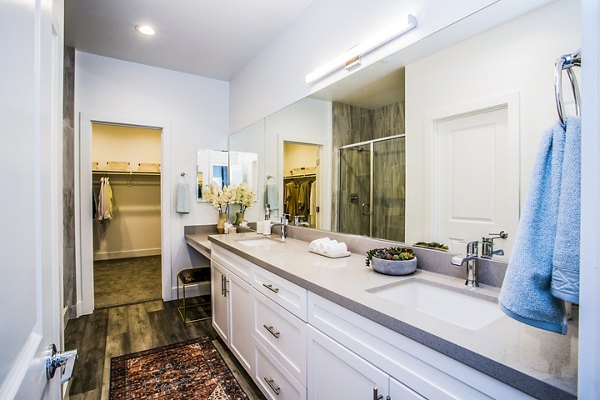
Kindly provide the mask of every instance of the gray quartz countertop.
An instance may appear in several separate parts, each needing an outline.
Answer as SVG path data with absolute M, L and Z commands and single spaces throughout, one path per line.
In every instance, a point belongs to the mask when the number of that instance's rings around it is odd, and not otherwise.
M 228 235 L 210 235 L 208 240 L 254 263 L 263 268 L 386 327 L 489 375 L 535 397 L 545 399 L 563 399 L 576 398 L 577 388 L 577 323 L 569 323 L 569 334 L 564 336 L 544 331 L 519 323 L 504 315 L 477 330 L 470 330 L 423 313 L 377 296 L 366 290 L 417 276 L 465 291 L 464 280 L 417 269 L 416 273 L 405 278 L 378 274 L 365 266 L 365 255 L 353 254 L 346 258 L 330 259 L 308 251 L 308 242 L 289 238 L 284 242 L 252 247 L 239 243 L 244 240 L 259 237 L 254 232 Z M 479 295 L 497 297 L 500 289 L 483 285 L 475 290 Z
M 208 239 L 209 234 L 203 233 L 195 233 L 191 234 L 185 234 L 186 243 L 202 253 L 206 252 L 206 253 L 210 254 L 211 248 L 211 243 Z

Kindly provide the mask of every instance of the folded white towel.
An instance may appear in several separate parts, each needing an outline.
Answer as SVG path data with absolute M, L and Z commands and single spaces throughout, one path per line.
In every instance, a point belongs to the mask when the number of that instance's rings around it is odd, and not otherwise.
M 322 238 L 316 239 L 311 242 L 309 246 L 309 249 L 317 251 L 319 251 L 319 248 L 322 248 L 322 245 L 331 241 L 332 240 L 328 237 L 326 237 Z
M 330 243 L 326 245 L 324 251 L 326 254 L 333 255 L 337 255 L 342 254 L 347 252 L 347 246 L 345 243 L 341 242 L 342 243 Z

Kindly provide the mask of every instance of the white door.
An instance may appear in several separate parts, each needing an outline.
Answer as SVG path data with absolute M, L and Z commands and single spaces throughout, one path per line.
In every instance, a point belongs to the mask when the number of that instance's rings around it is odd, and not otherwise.
M 211 297 L 212 319 L 212 325 L 225 343 L 229 343 L 229 338 L 228 333 L 229 329 L 228 318 L 229 314 L 226 287 L 226 282 L 227 276 L 226 269 L 212 259 L 211 264 Z
M 0 198 L 0 207 L 3 211 L 0 243 L 2 256 L 1 271 L 4 280 L 0 294 L 0 399 L 60 399 L 60 371 L 51 381 L 46 378 L 45 362 L 49 346 L 54 342 L 60 350 L 62 346 L 61 332 L 60 265 L 62 258 L 62 172 L 61 168 L 62 144 L 62 2 L 22 0 L 0 2 L 0 34 L 3 38 L 0 47 L 3 58 L 0 68 L 0 119 L 3 125 L 2 153 L 0 171 L 3 194 Z
M 308 399 L 312 400 L 323 399 L 321 400 L 337 399 L 354 400 L 375 399 L 382 394 L 384 399 L 388 393 L 388 375 L 357 355 L 315 329 L 309 326 L 308 333 L 309 338 L 308 353 Z
M 239 361 L 252 377 L 253 373 L 254 363 L 254 349 L 253 334 L 254 330 L 253 289 L 250 285 L 232 273 L 229 272 L 227 282 L 227 295 L 229 299 L 230 313 L 229 324 L 230 330 L 229 334 L 230 348 Z
M 505 256 L 507 260 L 515 236 L 518 222 L 519 203 L 518 132 L 517 127 L 509 125 L 507 104 L 499 107 L 481 110 L 471 113 L 454 116 L 439 120 L 435 123 L 433 143 L 434 182 L 432 208 L 434 237 L 436 241 L 448 244 L 451 252 L 463 253 L 467 242 L 481 239 L 492 233 L 508 232 L 508 238 L 495 240 L 495 249 L 505 249 Z

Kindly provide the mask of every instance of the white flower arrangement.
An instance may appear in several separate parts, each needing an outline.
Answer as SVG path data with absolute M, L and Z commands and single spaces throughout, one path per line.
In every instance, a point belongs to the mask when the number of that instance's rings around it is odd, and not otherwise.
M 256 193 L 248 188 L 244 183 L 243 183 L 238 186 L 236 190 L 235 203 L 239 203 L 241 207 L 240 212 L 244 213 L 247 207 L 252 205 L 256 198 Z
M 208 187 L 204 195 L 207 200 L 212 203 L 213 207 L 218 208 L 220 213 L 224 213 L 228 212 L 229 205 L 235 203 L 236 199 L 237 187 L 235 186 L 226 186 L 222 188 L 216 183 L 212 182 Z

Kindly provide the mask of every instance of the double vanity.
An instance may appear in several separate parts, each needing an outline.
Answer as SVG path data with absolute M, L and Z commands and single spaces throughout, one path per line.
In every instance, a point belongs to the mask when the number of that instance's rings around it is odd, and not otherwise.
M 466 288 L 462 279 L 428 271 L 420 265 L 440 255 L 449 256 L 432 250 L 421 250 L 417 272 L 405 277 L 381 275 L 365 267 L 365 255 L 352 243 L 372 240 L 347 235 L 351 256 L 332 260 L 309 252 L 307 238 L 269 238 L 253 233 L 236 234 L 207 236 L 210 244 L 191 235 L 186 235 L 187 243 L 199 250 L 211 249 L 213 325 L 215 329 L 267 398 L 276 399 L 513 399 L 526 398 L 561 399 L 575 398 L 577 378 L 577 323 L 569 324 L 569 335 L 563 336 L 538 330 L 516 322 L 504 315 L 496 305 L 500 288 L 484 284 L 475 289 Z M 324 236 L 320 231 L 302 229 L 315 237 Z

